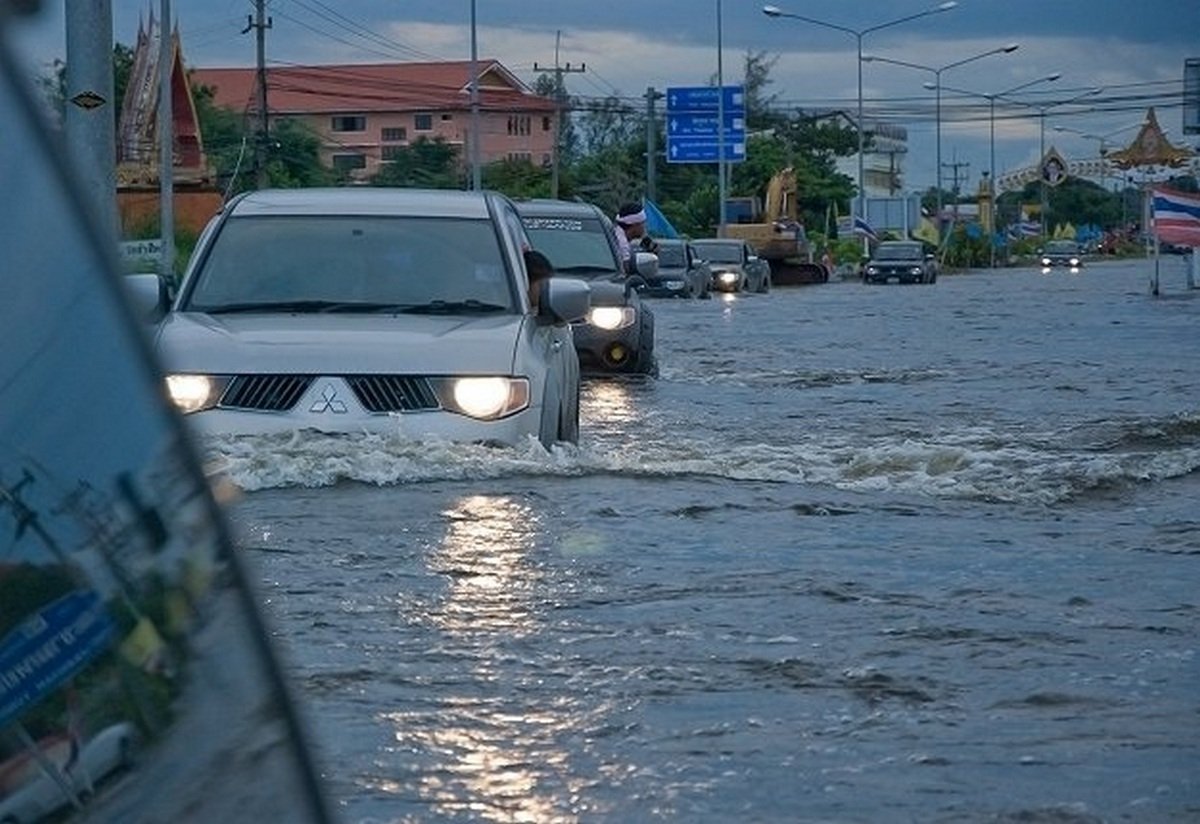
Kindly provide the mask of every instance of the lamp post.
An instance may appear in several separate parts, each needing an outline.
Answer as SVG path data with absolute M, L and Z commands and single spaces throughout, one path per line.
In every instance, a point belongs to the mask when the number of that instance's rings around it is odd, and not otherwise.
M 995 156 L 995 103 L 996 99 L 1041 83 L 1057 81 L 1061 77 L 1061 73 L 1055 72 L 995 93 L 982 93 L 948 87 L 942 87 L 956 93 L 980 97 L 989 101 L 989 128 L 990 132 L 989 153 L 989 196 L 991 200 L 993 217 L 996 213 L 996 179 Z M 995 243 L 991 242 L 990 266 L 995 268 Z M 924 87 L 929 88 L 930 84 L 926 83 Z
M 991 49 L 969 57 L 937 67 L 933 67 L 901 60 L 877 56 L 867 56 L 860 58 L 866 62 L 882 62 L 930 72 L 935 76 L 936 102 L 935 126 L 936 135 L 936 171 L 935 175 L 937 212 L 936 217 L 939 235 L 939 247 L 941 243 L 941 235 L 943 199 L 941 145 L 941 76 L 944 71 L 997 54 L 1011 53 L 1019 48 L 1019 44 L 1011 43 L 1004 46 Z
M 727 188 L 725 148 L 724 85 L 723 78 L 722 9 L 721 0 L 716 1 L 717 41 L 717 76 L 718 118 L 717 123 L 718 145 L 718 190 L 719 200 L 717 237 L 725 238 Z
M 862 216 L 865 199 L 864 177 L 865 129 L 863 110 L 863 81 L 862 64 L 863 60 L 862 47 L 863 39 L 866 34 L 913 20 L 951 10 L 957 6 L 956 0 L 947 0 L 932 8 L 861 29 L 855 29 L 784 11 L 777 6 L 767 5 L 762 8 L 764 14 L 773 18 L 791 18 L 844 32 L 856 38 L 857 46 L 857 105 L 858 157 L 858 207 L 855 211 L 855 216 Z

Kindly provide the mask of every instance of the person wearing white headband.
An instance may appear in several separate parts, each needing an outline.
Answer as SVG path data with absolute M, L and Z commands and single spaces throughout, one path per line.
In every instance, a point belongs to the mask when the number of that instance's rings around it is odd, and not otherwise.
M 636 267 L 634 242 L 641 240 L 640 249 L 653 252 L 655 244 L 645 233 L 647 215 L 641 204 L 631 202 L 621 206 L 615 219 L 615 237 L 626 274 L 636 274 Z

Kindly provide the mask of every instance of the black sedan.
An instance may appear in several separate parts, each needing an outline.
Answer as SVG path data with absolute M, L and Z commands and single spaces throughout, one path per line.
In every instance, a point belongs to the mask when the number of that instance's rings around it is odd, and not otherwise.
M 1039 253 L 1039 260 L 1044 272 L 1056 267 L 1063 267 L 1077 270 L 1083 266 L 1083 257 L 1079 244 L 1072 240 L 1051 240 Z

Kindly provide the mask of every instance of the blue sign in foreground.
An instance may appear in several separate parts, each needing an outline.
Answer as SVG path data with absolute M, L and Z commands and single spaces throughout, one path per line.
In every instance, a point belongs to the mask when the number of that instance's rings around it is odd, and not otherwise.
M 113 626 L 99 595 L 91 590 L 78 590 L 59 598 L 28 617 L 0 642 L 0 728 L 10 722 L 24 710 L 74 675 L 107 647 L 113 635 Z

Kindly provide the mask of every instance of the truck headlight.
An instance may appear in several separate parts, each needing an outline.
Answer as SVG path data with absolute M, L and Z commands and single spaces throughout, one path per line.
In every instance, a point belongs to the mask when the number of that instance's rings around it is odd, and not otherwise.
M 480 376 L 476 377 L 444 378 L 430 381 L 443 408 L 479 420 L 495 420 L 509 416 L 525 409 L 529 403 L 529 379 L 500 376 Z
M 623 306 L 595 306 L 590 309 L 588 315 L 588 322 L 601 329 L 612 331 L 630 326 L 635 322 L 635 311 L 633 307 Z
M 223 376 L 212 376 L 197 374 L 170 374 L 166 376 L 167 393 L 178 410 L 184 414 L 189 414 L 209 409 L 216 406 L 229 382 L 230 378 Z

